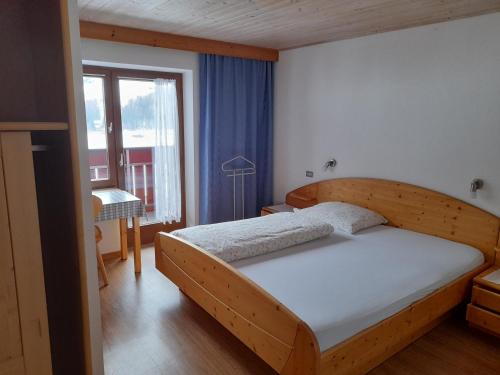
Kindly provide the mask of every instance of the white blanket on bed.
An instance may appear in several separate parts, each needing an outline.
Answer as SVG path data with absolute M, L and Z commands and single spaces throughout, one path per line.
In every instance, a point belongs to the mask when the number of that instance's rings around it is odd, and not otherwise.
M 329 224 L 318 219 L 286 212 L 288 213 L 278 213 L 250 219 L 191 227 L 171 232 L 176 236 L 186 240 L 200 247 L 225 261 L 229 262 L 271 252 L 327 236 L 333 232 L 333 227 Z

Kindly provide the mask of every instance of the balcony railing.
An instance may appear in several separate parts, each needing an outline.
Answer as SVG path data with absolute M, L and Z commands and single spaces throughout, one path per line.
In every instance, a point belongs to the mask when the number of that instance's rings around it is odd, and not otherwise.
M 90 168 L 90 173 L 91 181 L 102 181 L 108 179 L 108 173 L 109 173 L 107 165 L 91 165 Z
M 125 186 L 127 191 L 141 199 L 146 206 L 146 211 L 150 212 L 154 211 L 154 181 L 152 155 L 152 148 L 130 148 L 124 150 L 125 154 L 124 162 L 125 182 Z M 94 150 L 90 150 L 90 174 L 92 181 L 100 181 L 108 179 L 109 170 L 107 165 L 102 163 L 107 159 L 107 151 L 103 149 Z

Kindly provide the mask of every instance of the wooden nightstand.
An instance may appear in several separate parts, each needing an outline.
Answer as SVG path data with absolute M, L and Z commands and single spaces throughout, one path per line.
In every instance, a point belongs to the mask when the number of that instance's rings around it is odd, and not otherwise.
M 263 207 L 261 211 L 261 216 L 264 216 L 270 214 L 281 212 L 293 212 L 294 207 L 286 204 L 279 204 L 271 206 Z
M 471 303 L 467 306 L 467 319 L 470 325 L 493 334 L 500 337 L 500 266 L 493 266 L 474 278 Z

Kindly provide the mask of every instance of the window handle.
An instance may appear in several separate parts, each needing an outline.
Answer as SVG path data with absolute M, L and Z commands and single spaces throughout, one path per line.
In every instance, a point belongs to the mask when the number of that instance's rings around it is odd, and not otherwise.
M 123 167 L 124 165 L 124 155 L 122 151 L 120 154 L 120 159 L 119 163 L 120 167 Z
M 113 130 L 113 122 L 110 122 L 108 126 L 107 127 L 108 134 L 111 134 Z

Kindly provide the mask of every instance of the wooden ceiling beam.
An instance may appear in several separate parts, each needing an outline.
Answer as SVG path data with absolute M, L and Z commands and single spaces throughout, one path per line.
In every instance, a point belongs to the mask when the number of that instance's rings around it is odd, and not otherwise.
M 251 46 L 207 39 L 199 38 L 146 30 L 84 21 L 80 21 L 80 36 L 83 38 L 103 40 L 173 49 L 190 51 L 202 53 L 221 55 L 268 61 L 278 61 L 279 57 L 279 51 L 274 49 Z

